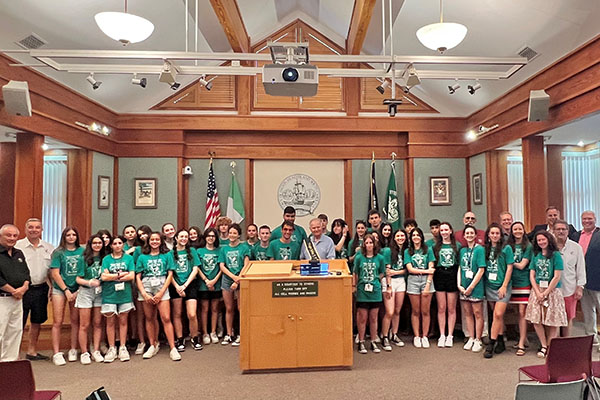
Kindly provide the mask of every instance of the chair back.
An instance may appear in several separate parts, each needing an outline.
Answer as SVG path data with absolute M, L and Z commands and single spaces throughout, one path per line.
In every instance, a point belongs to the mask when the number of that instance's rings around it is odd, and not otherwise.
M 593 336 L 589 336 L 569 337 L 552 339 L 549 346 L 546 364 L 550 382 L 563 382 L 576 380 L 587 377 L 592 376 L 592 356 Z
M 515 400 L 583 400 L 585 391 L 585 379 L 575 381 L 555 383 L 519 383 L 516 388 Z
M 31 400 L 34 398 L 35 388 L 35 384 L 31 364 L 29 360 L 20 360 L 18 361 L 0 362 L 0 400 Z

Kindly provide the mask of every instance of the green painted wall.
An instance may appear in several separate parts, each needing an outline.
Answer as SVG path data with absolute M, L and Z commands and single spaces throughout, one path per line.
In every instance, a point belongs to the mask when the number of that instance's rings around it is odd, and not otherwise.
M 194 173 L 189 179 L 189 226 L 195 225 L 204 230 L 207 183 L 208 181 L 209 159 L 193 159 L 188 161 Z M 239 159 L 213 159 L 213 166 L 219 198 L 221 213 L 226 214 L 227 199 L 231 184 L 231 161 L 235 161 L 236 165 L 235 169 L 236 177 L 245 205 L 247 201 L 245 197 L 245 169 L 246 165 L 245 160 Z M 246 221 L 242 221 L 242 227 L 245 228 Z
M 352 160 L 352 188 L 353 204 L 352 208 L 353 220 L 351 224 L 353 226 L 355 221 L 361 219 L 366 219 L 368 211 L 367 209 L 369 200 L 370 184 L 370 174 L 371 160 Z M 381 210 L 385 205 L 387 194 L 387 187 L 391 170 L 391 160 L 376 160 L 375 165 L 376 181 L 378 198 Z M 396 174 L 396 186 L 397 190 L 402 222 L 406 216 L 404 214 L 404 160 L 397 160 L 395 164 Z
M 112 230 L 113 218 L 113 188 L 112 186 L 114 182 L 114 158 L 110 156 L 101 153 L 93 152 L 92 181 L 92 207 L 91 205 L 92 215 L 91 232 L 94 233 L 101 229 L 105 229 Z M 110 200 L 108 209 L 98 209 L 98 176 L 101 175 L 110 177 Z
M 441 221 L 449 221 L 456 230 L 461 229 L 463 215 L 467 208 L 466 189 L 466 176 L 465 172 L 466 164 L 465 159 L 426 159 L 414 159 L 414 168 L 415 172 L 414 183 L 415 218 L 420 226 L 425 232 L 429 231 L 429 220 L 435 218 Z M 450 177 L 450 185 L 451 205 L 447 206 L 430 206 L 430 194 L 429 181 L 429 177 L 444 177 L 446 176 Z
M 486 189 L 487 185 L 486 168 L 486 160 L 485 153 L 484 153 L 469 158 L 471 181 L 473 176 L 479 173 L 482 175 L 482 197 L 483 201 L 481 205 L 475 205 L 473 202 L 472 192 L 471 195 L 471 209 L 475 214 L 479 223 L 479 229 L 483 229 L 486 225 L 487 217 L 487 196 Z
M 177 177 L 179 173 L 176 158 L 119 158 L 119 180 L 118 184 L 119 190 L 118 225 L 120 230 L 126 224 L 140 225 L 146 224 L 155 230 L 160 230 L 163 223 L 170 222 L 176 224 L 177 220 Z M 136 178 L 157 178 L 157 209 L 134 209 L 134 180 Z

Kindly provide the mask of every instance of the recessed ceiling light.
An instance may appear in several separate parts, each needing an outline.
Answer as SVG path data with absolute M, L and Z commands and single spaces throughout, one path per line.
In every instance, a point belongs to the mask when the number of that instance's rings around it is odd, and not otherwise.
M 584 147 L 585 145 L 585 143 L 581 140 L 576 144 L 580 147 Z

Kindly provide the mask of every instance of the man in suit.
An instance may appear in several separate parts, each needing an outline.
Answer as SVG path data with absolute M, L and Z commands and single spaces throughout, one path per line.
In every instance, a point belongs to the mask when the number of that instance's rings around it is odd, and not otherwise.
M 546 224 L 536 225 L 532 231 L 528 235 L 529 240 L 532 241 L 536 232 L 540 230 L 544 230 L 548 231 L 553 234 L 554 226 L 555 222 L 560 219 L 560 212 L 556 206 L 548 206 L 546 209 Z M 573 225 L 569 224 L 569 232 L 568 237 L 573 241 L 574 236 L 577 232 Z
M 579 243 L 583 250 L 585 256 L 586 272 L 586 282 L 581 300 L 581 305 L 584 316 L 584 327 L 586 335 L 594 334 L 594 343 L 598 343 L 597 330 L 597 311 L 600 310 L 600 229 L 596 225 L 596 217 L 594 211 L 584 211 L 581 217 L 583 230 L 574 234 L 573 240 Z

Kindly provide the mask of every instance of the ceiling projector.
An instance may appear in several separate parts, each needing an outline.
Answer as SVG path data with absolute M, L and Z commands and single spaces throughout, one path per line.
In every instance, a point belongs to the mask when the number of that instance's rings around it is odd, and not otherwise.
M 264 88 L 266 93 L 273 96 L 291 96 L 308 97 L 317 95 L 318 83 L 318 69 L 315 65 L 305 64 L 268 64 L 263 66 L 262 76 Z

